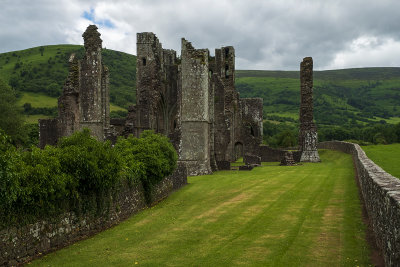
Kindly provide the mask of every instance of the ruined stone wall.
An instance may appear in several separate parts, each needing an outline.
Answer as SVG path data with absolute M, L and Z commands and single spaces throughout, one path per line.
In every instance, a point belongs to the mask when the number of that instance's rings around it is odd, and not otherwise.
M 44 148 L 47 144 L 50 145 L 56 145 L 58 140 L 59 135 L 58 130 L 58 119 L 56 118 L 54 119 L 39 119 L 38 123 L 39 125 L 39 146 L 40 148 Z
M 69 60 L 69 73 L 63 87 L 63 92 L 58 101 L 58 113 L 57 124 L 54 120 L 52 124 L 54 127 L 52 138 L 46 139 L 50 136 L 44 126 L 40 128 L 40 148 L 47 144 L 56 144 L 53 139 L 57 140 L 61 137 L 70 135 L 74 132 L 88 127 L 93 135 L 99 140 L 105 139 L 110 126 L 109 93 L 109 73 L 107 67 L 103 65 L 101 53 L 102 47 L 102 41 L 95 25 L 89 25 L 83 34 L 85 51 L 84 58 L 80 61 L 76 59 L 73 53 Z M 42 120 L 42 124 L 49 124 Z
M 231 143 L 231 137 L 230 132 L 228 128 L 228 123 L 226 119 L 225 112 L 225 93 L 224 86 L 219 76 L 215 73 L 213 73 L 211 81 L 214 88 L 214 143 L 215 157 L 217 162 L 227 161 L 226 156 L 226 152 L 228 148 L 228 144 Z
M 67 136 L 71 135 L 75 131 L 79 129 L 80 117 L 80 112 L 79 108 L 80 104 L 79 94 L 80 64 L 76 58 L 75 59 L 75 54 L 71 54 L 69 61 L 69 73 L 65 83 L 63 87 L 63 93 L 58 99 L 58 114 L 59 122 L 58 127 L 59 137 Z
M 163 49 L 161 44 L 154 33 L 146 32 L 137 34 L 137 100 L 136 119 L 135 128 L 137 137 L 144 130 L 150 129 L 168 136 L 173 136 L 177 135 L 175 132 L 178 124 L 179 110 L 178 103 L 180 96 L 178 85 L 179 74 L 176 53 L 174 50 Z
M 109 107 L 105 106 L 109 99 L 108 84 L 102 84 L 108 81 L 108 69 L 103 66 L 101 53 L 102 49 L 102 41 L 95 25 L 90 25 L 83 34 L 85 51 L 84 57 L 80 63 L 80 81 L 79 85 L 80 111 L 80 129 L 89 128 L 94 136 L 96 136 L 98 140 L 104 140 L 104 127 L 110 123 L 105 121 L 109 116 Z
M 381 249 L 385 262 L 385 266 L 399 266 L 400 260 L 400 180 L 386 172 L 367 157 L 365 153 L 358 144 L 336 141 L 324 142 L 318 144 L 318 148 L 323 149 L 332 149 L 341 151 L 353 155 L 353 160 L 356 167 L 358 181 L 366 209 L 375 234 L 377 246 Z
M 231 46 L 227 46 L 220 49 L 216 49 L 216 64 L 217 74 L 221 81 L 223 85 L 224 91 L 224 108 L 225 122 L 229 136 L 224 138 L 228 143 L 225 151 L 224 160 L 231 161 L 236 161 L 236 156 L 234 146 L 236 142 L 240 139 L 240 129 L 241 121 L 239 103 L 239 95 L 235 88 L 235 49 Z
M 317 149 L 318 138 L 316 125 L 313 121 L 313 61 L 311 57 L 307 57 L 303 59 L 300 65 L 301 100 L 300 109 L 300 124 L 299 143 L 299 147 L 302 152 L 300 161 L 305 162 L 319 162 L 320 160 L 319 155 Z
M 42 255 L 81 239 L 86 238 L 119 223 L 147 206 L 145 199 L 143 187 L 140 185 L 129 186 L 126 184 L 121 186 L 121 190 L 111 205 L 109 214 L 95 217 L 89 214 L 83 214 L 78 216 L 73 212 L 67 212 L 55 218 L 49 218 L 45 220 L 41 220 L 35 223 L 21 227 L 12 227 L 0 230 L 0 266 L 15 266 L 39 255 Z M 153 201 L 157 202 L 168 196 L 172 192 L 187 184 L 187 173 L 185 165 L 180 163 L 173 174 L 163 179 L 159 184 L 155 186 L 153 193 Z
M 210 163 L 210 137 L 209 82 L 209 70 L 208 63 L 209 51 L 206 49 L 196 49 L 186 40 L 182 39 L 181 83 L 182 89 L 181 116 L 181 146 L 180 160 L 187 164 L 189 175 L 195 175 L 208 174 L 211 172 Z
M 156 114 L 157 104 L 159 101 L 159 97 L 158 92 L 162 91 L 161 87 L 162 85 L 160 80 L 161 74 L 162 47 L 158 39 L 154 33 L 145 32 L 137 34 L 137 53 L 136 76 L 137 92 L 136 96 L 137 110 L 137 122 L 135 127 L 138 128 L 138 135 L 144 130 L 156 128 Z
M 244 155 L 248 154 L 253 155 L 259 155 L 259 147 L 262 143 L 263 125 L 263 102 L 262 98 L 241 98 L 240 101 L 240 105 L 242 117 L 241 126 L 242 131 L 243 149 L 243 153 Z
M 264 145 L 260 145 L 259 149 L 259 153 L 262 162 L 277 162 L 281 161 L 287 151 L 285 150 L 278 149 L 269 147 L 270 146 Z

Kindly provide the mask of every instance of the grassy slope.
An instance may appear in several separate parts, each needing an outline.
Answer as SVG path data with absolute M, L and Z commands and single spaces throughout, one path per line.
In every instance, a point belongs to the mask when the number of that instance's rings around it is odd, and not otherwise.
M 365 239 L 365 229 L 361 219 L 361 210 L 350 156 L 336 151 L 321 151 L 322 164 L 307 164 L 293 167 L 267 166 L 256 168 L 250 172 L 223 171 L 207 176 L 189 177 L 189 184 L 156 206 L 143 211 L 117 226 L 101 233 L 90 239 L 80 242 L 33 262 L 31 266 L 128 266 L 137 264 L 147 266 L 221 266 L 244 265 L 273 266 L 369 266 L 369 253 Z
M 21 106 L 25 103 L 31 103 L 32 107 L 53 107 L 57 106 L 57 96 L 61 91 L 62 86 L 68 73 L 68 56 L 72 53 L 77 53 L 78 56 L 82 56 L 83 51 L 83 47 L 78 45 L 54 45 L 50 46 L 44 46 L 44 51 L 42 56 L 38 47 L 24 50 L 0 54 L 0 77 L 7 82 L 14 77 L 21 81 L 16 87 L 20 91 L 19 103 Z M 134 102 L 136 57 L 125 53 L 109 50 L 103 50 L 103 58 L 110 71 L 110 83 L 111 111 L 127 110 L 121 106 L 126 106 Z M 26 115 L 26 121 L 31 123 L 36 122 L 38 118 L 46 118 L 49 116 L 41 115 Z M 52 94 L 47 88 L 53 86 L 55 87 Z M 16 68 L 16 64 L 20 64 L 20 67 Z M 28 76 L 27 72 L 33 74 Z
M 365 68 L 361 69 L 352 69 L 314 72 L 314 103 L 317 123 L 335 124 L 340 125 L 354 117 L 356 121 L 363 122 L 385 120 L 389 123 L 396 123 L 400 116 L 400 82 L 400 68 Z M 298 117 L 298 109 L 300 98 L 299 89 L 300 85 L 299 78 L 299 72 L 293 71 L 240 71 L 236 73 L 236 84 L 242 97 L 262 97 L 264 101 L 264 111 L 269 115 L 277 115 L 290 118 Z
M 314 71 L 315 99 L 315 118 L 318 124 L 337 125 L 342 125 L 350 121 L 355 121 L 361 123 L 385 121 L 389 123 L 395 123 L 400 121 L 400 74 L 400 68 L 365 68 L 361 69 L 355 69 L 324 71 Z M 83 46 L 71 45 L 55 45 L 53 46 L 44 46 L 44 53 L 41 57 L 39 47 L 18 51 L 0 54 L 0 77 L 7 82 L 12 81 L 17 89 L 22 92 L 45 94 L 55 97 L 59 95 L 68 72 L 68 56 L 75 51 L 79 57 L 83 55 Z M 264 101 L 264 110 L 267 115 L 289 118 L 288 122 L 293 124 L 293 119 L 297 120 L 299 103 L 299 71 L 245 71 L 237 70 L 236 75 L 236 85 L 242 97 L 262 97 Z M 125 108 L 135 102 L 136 57 L 125 53 L 104 49 L 103 54 L 104 63 L 110 68 L 110 99 L 113 104 Z M 34 102 L 32 106 L 39 105 L 39 102 Z M 279 119 L 269 117 L 274 121 Z
M 400 158 L 400 144 L 392 144 L 388 145 L 375 145 L 363 146 L 362 148 L 366 153 L 368 157 L 382 168 L 387 172 L 396 177 L 400 178 L 400 164 L 399 166 Z

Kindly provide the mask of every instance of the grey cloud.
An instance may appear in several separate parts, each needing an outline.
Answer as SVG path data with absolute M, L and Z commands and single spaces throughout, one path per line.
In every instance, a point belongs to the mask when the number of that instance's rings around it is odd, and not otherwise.
M 5 26 L 0 31 L 0 52 L 21 49 L 39 45 L 63 43 L 81 40 L 80 34 L 88 22 L 81 19 L 82 13 L 93 8 L 97 20 L 108 19 L 115 25 L 115 29 L 100 28 L 105 45 L 109 48 L 131 53 L 135 53 L 135 32 L 151 31 L 155 32 L 165 48 L 180 50 L 180 38 L 185 37 L 199 48 L 209 48 L 212 54 L 215 48 L 226 45 L 232 45 L 236 48 L 237 68 L 246 69 L 258 68 L 269 69 L 297 70 L 302 57 L 313 56 L 316 68 L 321 69 L 335 67 L 339 56 L 349 55 L 344 67 L 357 66 L 362 63 L 370 66 L 384 63 L 374 51 L 376 49 L 393 49 L 393 45 L 386 45 L 387 40 L 392 40 L 394 44 L 400 45 L 400 33 L 397 13 L 400 8 L 400 2 L 396 0 L 326 0 L 322 1 L 308 0 L 229 0 L 212 1 L 178 0 L 92 1 L 67 0 L 59 1 L 13 1 L 5 0 L 5 9 L 0 10 L 0 23 Z M 364 36 L 375 37 L 377 42 L 362 50 L 363 55 L 351 56 L 353 41 Z M 388 50 L 381 57 L 387 59 Z M 388 65 L 393 65 L 396 60 L 392 60 Z M 360 60 L 360 56 L 368 60 Z

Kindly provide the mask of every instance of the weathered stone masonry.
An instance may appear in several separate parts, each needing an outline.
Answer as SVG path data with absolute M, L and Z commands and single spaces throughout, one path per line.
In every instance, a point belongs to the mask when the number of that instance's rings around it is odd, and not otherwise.
M 311 57 L 305 57 L 301 63 L 300 68 L 301 97 L 300 114 L 300 125 L 299 142 L 299 146 L 301 153 L 300 162 L 319 162 L 320 160 L 317 148 L 318 139 L 316 126 L 313 120 L 313 61 Z
M 400 266 L 400 180 L 387 173 L 367 157 L 365 153 L 358 144 L 336 141 L 318 143 L 318 148 L 323 149 L 332 149 L 341 151 L 353 155 L 353 159 L 357 172 L 357 179 L 358 179 L 365 206 L 375 234 L 377 245 L 381 249 L 385 262 L 386 266 Z
M 151 129 L 169 136 L 179 155 L 179 160 L 186 163 L 190 175 L 207 174 L 219 169 L 227 169 L 230 162 L 246 154 L 257 155 L 259 146 L 262 141 L 262 99 L 258 98 L 250 99 L 240 99 L 239 95 L 234 86 L 235 60 L 235 53 L 234 48 L 230 46 L 215 50 L 215 57 L 210 56 L 208 49 L 196 49 L 188 40 L 182 39 L 181 59 L 176 58 L 176 51 L 164 49 L 154 33 L 145 32 L 137 34 L 137 104 L 129 109 L 129 114 L 125 124 L 125 130 L 120 134 L 125 135 L 133 133 L 138 136 L 142 130 Z
M 102 45 L 102 41 L 95 25 L 90 25 L 82 35 L 84 39 L 85 54 L 83 60 L 79 61 L 72 54 L 69 61 L 70 67 L 69 74 L 63 88 L 63 92 L 58 101 L 58 118 L 54 119 L 39 120 L 40 138 L 40 142 L 39 146 L 43 148 L 47 144 L 55 145 L 60 137 L 67 136 L 78 130 L 85 128 L 89 128 L 94 136 L 99 140 L 104 140 L 110 127 L 109 106 L 109 73 L 107 67 L 103 65 L 101 55 Z
M 100 216 L 94 216 L 91 214 L 82 214 L 78 216 L 73 212 L 67 212 L 57 217 L 40 220 L 35 223 L 20 227 L 12 227 L 0 230 L 0 266 L 15 266 L 24 262 L 36 256 L 47 253 L 58 248 L 65 246 L 80 239 L 93 235 L 118 223 L 148 206 L 145 200 L 144 190 L 141 184 L 131 186 L 126 185 L 122 186 L 117 198 L 112 200 L 110 211 Z M 185 164 L 178 164 L 177 168 L 173 174 L 163 179 L 160 183 L 156 185 L 153 191 L 153 195 L 154 203 L 168 196 L 171 192 L 180 188 L 187 183 L 187 174 Z
M 242 156 L 259 157 L 259 146 L 262 142 L 262 113 L 263 107 L 262 98 L 240 99 L 234 85 L 235 79 L 235 49 L 230 46 L 215 49 L 215 57 L 210 56 L 209 49 L 195 49 L 190 42 L 182 39 L 181 59 L 177 58 L 175 51 L 164 49 L 154 33 L 146 32 L 137 34 L 137 104 L 129 108 L 127 118 L 110 120 L 109 113 L 108 72 L 107 67 L 102 64 L 101 53 L 101 39 L 96 26 L 90 25 L 83 35 L 85 43 L 85 58 L 79 62 L 72 54 L 70 61 L 70 71 L 64 86 L 62 95 L 59 99 L 59 118 L 39 121 L 40 131 L 40 147 L 50 144 L 54 145 L 60 137 L 69 135 L 85 127 L 91 129 L 93 135 L 100 140 L 108 139 L 115 141 L 117 137 L 132 134 L 138 137 L 143 130 L 151 130 L 169 137 L 178 153 L 180 161 L 186 164 L 190 175 L 207 174 L 219 169 L 226 169 L 229 163 Z

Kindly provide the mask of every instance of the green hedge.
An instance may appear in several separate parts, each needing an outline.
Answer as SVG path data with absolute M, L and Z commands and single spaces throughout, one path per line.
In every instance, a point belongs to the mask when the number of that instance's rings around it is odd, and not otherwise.
M 142 183 L 146 193 L 147 200 L 151 201 L 151 188 L 165 177 L 172 173 L 176 166 L 177 154 L 167 138 L 146 130 L 139 139 L 131 136 L 126 139 L 120 137 L 114 147 L 108 142 L 100 142 L 90 136 L 89 130 L 83 130 L 60 140 L 57 147 L 47 146 L 43 149 L 33 147 L 28 151 L 20 151 L 13 146 L 9 137 L 0 131 L 0 223 L 2 227 L 20 223 L 25 223 L 55 215 L 71 210 L 80 213 L 92 212 L 99 215 L 107 211 L 112 197 L 117 193 L 124 180 L 128 181 L 130 185 Z

